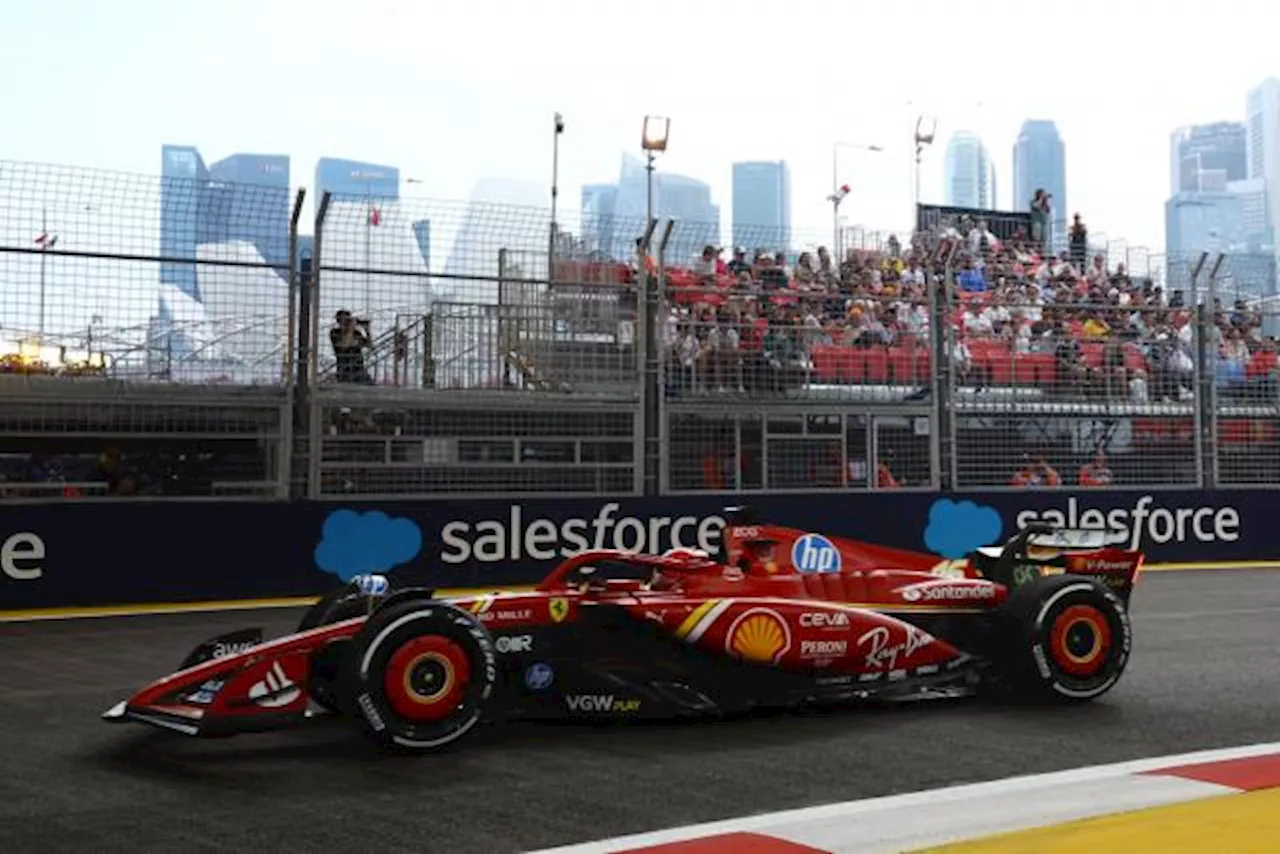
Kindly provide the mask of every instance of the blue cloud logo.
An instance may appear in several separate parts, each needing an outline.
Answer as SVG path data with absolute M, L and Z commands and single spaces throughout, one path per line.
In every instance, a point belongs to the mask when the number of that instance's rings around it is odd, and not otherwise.
M 934 501 L 929 510 L 927 527 L 924 532 L 924 543 L 929 550 L 948 559 L 962 558 L 977 547 L 998 543 L 1003 526 L 1000 515 L 994 508 L 965 500 L 957 502 L 943 498 Z
M 414 559 L 422 551 L 423 537 L 418 524 L 408 518 L 393 518 L 379 511 L 362 513 L 344 509 L 332 512 L 323 523 L 321 539 L 314 552 L 316 566 L 346 582 L 359 574 L 385 572 Z

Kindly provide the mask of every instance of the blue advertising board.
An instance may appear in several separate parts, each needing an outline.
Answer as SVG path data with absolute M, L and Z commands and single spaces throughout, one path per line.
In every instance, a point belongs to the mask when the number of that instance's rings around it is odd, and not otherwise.
M 725 506 L 743 503 L 743 495 L 688 497 L 355 504 L 305 503 L 108 503 L 12 506 L 0 526 L 0 610 L 311 595 L 362 572 L 388 572 L 398 581 L 446 588 L 530 583 L 541 577 L 566 555 L 597 547 L 659 552 L 676 545 L 713 550 L 718 545 Z M 951 495 L 906 492 L 797 496 L 751 496 L 750 503 L 759 517 L 782 525 L 956 558 L 977 546 L 1001 541 L 1032 520 L 1107 530 L 1113 543 L 1145 549 L 1149 562 L 1238 562 L 1280 559 L 1280 546 L 1270 535 L 1280 510 L 1280 490 L 1139 492 L 1117 491 L 968 493 Z

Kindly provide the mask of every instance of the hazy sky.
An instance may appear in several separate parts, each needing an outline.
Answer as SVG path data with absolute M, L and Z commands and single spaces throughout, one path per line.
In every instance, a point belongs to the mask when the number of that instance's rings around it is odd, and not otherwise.
M 295 183 L 309 184 L 316 159 L 327 154 L 390 163 L 425 185 L 407 188 L 435 198 L 465 199 L 480 177 L 509 177 L 550 183 L 552 113 L 566 114 L 561 161 L 561 207 L 576 212 L 581 184 L 615 179 L 622 150 L 638 151 L 642 117 L 649 112 L 673 117 L 671 148 L 658 165 L 709 181 L 727 226 L 732 160 L 785 158 L 792 166 L 795 229 L 817 243 L 829 236 L 832 141 L 880 143 L 885 154 L 841 153 L 841 179 L 855 188 L 846 208 L 853 222 L 892 229 L 910 221 L 911 133 L 919 111 L 937 116 L 939 143 L 925 155 L 924 200 L 942 201 L 941 161 L 947 134 L 962 127 L 982 134 L 996 161 L 1001 206 L 1010 204 L 1012 143 L 1025 117 L 1055 119 L 1066 142 L 1069 203 L 1098 231 L 1136 245 L 1162 246 L 1170 132 L 1181 124 L 1243 118 L 1246 89 L 1280 70 L 1274 46 L 1280 9 L 1274 0 L 1077 0 L 1071 4 L 1038 0 L 845 0 L 735 0 L 653 0 L 647 3 L 491 0 L 220 0 L 216 3 L 139 0 L 47 0 L 6 4 L 0 36 L 0 79 L 6 82 L 0 125 L 0 157 L 157 173 L 162 143 L 194 144 L 210 162 L 235 151 L 290 154 Z

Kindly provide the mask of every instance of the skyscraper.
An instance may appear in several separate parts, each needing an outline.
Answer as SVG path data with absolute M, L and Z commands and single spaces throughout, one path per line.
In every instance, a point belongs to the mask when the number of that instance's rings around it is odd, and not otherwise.
M 1229 182 L 1242 180 L 1248 177 L 1247 128 L 1244 122 L 1223 122 L 1179 128 L 1171 135 L 1171 195 L 1186 192 L 1223 192 Z
M 589 185 L 582 191 L 584 234 L 591 248 L 616 259 L 629 260 L 634 256 L 635 240 L 643 234 L 648 203 L 648 176 L 643 163 L 632 155 L 624 154 L 618 183 L 614 185 Z M 710 186 L 704 182 L 677 174 L 656 172 L 653 184 L 653 215 L 657 220 L 671 219 L 676 224 L 667 247 L 667 257 L 674 263 L 688 263 L 705 245 L 718 243 L 720 239 L 720 208 L 712 202 Z
M 1027 211 L 1036 190 L 1043 189 L 1052 194 L 1054 236 L 1062 237 L 1074 212 L 1069 209 L 1066 188 L 1065 147 L 1053 120 L 1028 120 L 1023 123 L 1013 149 L 1013 184 L 1012 209 L 1019 212 Z
M 1267 226 L 1273 233 L 1280 224 L 1280 80 L 1269 78 L 1247 93 L 1247 146 L 1248 178 L 1253 179 L 1260 178 L 1265 181 Z
M 290 162 L 285 155 L 235 154 L 207 167 L 198 149 L 191 146 L 162 146 L 160 251 L 165 260 L 160 266 L 160 282 L 171 285 L 198 303 L 202 301 L 197 260 L 200 245 L 238 242 L 251 243 L 264 263 L 279 268 L 288 264 L 288 228 L 290 216 Z
M 944 197 L 948 206 L 972 208 L 988 210 L 994 208 L 994 174 L 991 160 L 987 149 L 978 136 L 968 131 L 958 131 L 951 136 L 946 151 L 944 169 Z
M 732 170 L 732 216 L 733 244 L 750 248 L 766 247 L 774 251 L 791 247 L 791 183 L 789 166 L 783 161 L 734 163 Z
M 581 197 L 581 208 L 582 238 L 588 251 L 611 255 L 615 244 L 617 189 L 617 184 L 591 184 L 582 186 Z
M 326 191 L 337 197 L 346 197 L 347 202 L 359 199 L 371 199 L 377 201 L 397 201 L 400 197 L 400 172 L 394 167 L 344 159 L 322 158 L 317 163 L 315 175 L 315 196 L 317 203 Z

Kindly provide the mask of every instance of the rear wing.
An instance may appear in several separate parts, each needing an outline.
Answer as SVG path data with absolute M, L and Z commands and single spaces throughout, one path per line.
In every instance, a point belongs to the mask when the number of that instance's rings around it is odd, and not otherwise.
M 1144 560 L 1141 552 L 1112 547 L 1107 544 L 1107 532 L 1102 530 L 1059 528 L 1040 521 L 1028 525 L 1000 546 L 981 549 L 971 555 L 969 564 L 987 578 L 1013 588 L 1045 575 L 1068 573 L 1097 578 L 1118 594 L 1127 605 Z

